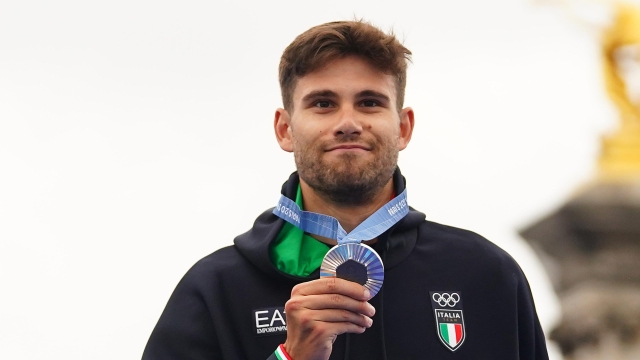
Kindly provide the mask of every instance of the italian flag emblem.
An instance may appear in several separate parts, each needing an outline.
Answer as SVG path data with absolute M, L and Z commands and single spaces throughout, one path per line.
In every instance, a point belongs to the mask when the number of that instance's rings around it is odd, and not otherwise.
M 437 323 L 438 334 L 441 341 L 446 347 L 453 351 L 457 350 L 463 342 L 465 338 L 465 331 L 462 310 L 436 309 L 435 312 Z

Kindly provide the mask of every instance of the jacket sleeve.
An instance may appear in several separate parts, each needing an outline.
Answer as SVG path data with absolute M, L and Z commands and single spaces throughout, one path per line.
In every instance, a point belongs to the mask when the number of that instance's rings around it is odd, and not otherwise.
M 549 360 L 546 344 L 545 336 L 539 321 L 528 282 L 522 273 L 522 277 L 518 283 L 518 289 L 517 293 L 518 299 L 518 326 L 519 356 L 520 360 Z
M 142 356 L 142 360 L 217 360 L 222 358 L 212 317 L 207 307 L 197 281 L 195 274 L 188 272 L 175 289 L 149 339 Z

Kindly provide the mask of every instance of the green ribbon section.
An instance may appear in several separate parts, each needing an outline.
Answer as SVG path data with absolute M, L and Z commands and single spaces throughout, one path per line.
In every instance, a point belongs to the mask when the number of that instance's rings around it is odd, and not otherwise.
M 285 222 L 284 226 L 270 246 L 270 258 L 273 264 L 281 271 L 291 275 L 303 277 L 307 276 L 320 267 L 324 257 L 331 247 L 306 234 L 302 230 L 287 222 Z M 301 187 L 298 185 L 296 200 L 298 206 L 303 210 L 303 203 Z

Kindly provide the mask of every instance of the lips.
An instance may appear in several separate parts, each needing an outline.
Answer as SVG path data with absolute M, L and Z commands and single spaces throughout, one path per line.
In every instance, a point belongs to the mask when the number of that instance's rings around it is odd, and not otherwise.
M 369 151 L 371 150 L 369 146 L 364 145 L 360 144 L 339 144 L 332 146 L 328 147 L 325 151 L 342 150 L 348 150 L 357 149 Z

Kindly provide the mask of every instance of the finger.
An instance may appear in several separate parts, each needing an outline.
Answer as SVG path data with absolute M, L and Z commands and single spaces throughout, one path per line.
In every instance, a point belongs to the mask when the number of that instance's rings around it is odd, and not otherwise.
M 323 322 L 317 327 L 318 332 L 322 331 L 326 334 L 331 334 L 338 335 L 346 333 L 353 333 L 360 334 L 364 332 L 369 326 L 366 327 L 360 326 L 351 322 Z
M 363 328 L 367 328 L 371 327 L 373 322 L 371 318 L 367 316 L 346 310 L 334 309 L 324 309 L 326 310 L 313 311 L 309 314 L 310 318 L 317 322 L 340 323 L 349 323 Z
M 321 294 L 319 295 L 313 295 L 292 297 L 285 305 L 287 312 L 292 312 L 303 309 L 316 310 L 334 309 L 339 310 L 345 310 L 354 313 L 366 315 L 372 317 L 375 313 L 375 309 L 372 305 L 365 301 L 356 300 L 347 296 L 339 294 Z
M 334 294 L 339 294 L 347 296 L 357 300 L 370 300 L 370 291 L 359 284 L 335 277 L 326 277 L 296 285 L 292 291 L 292 296 L 297 295 Z

